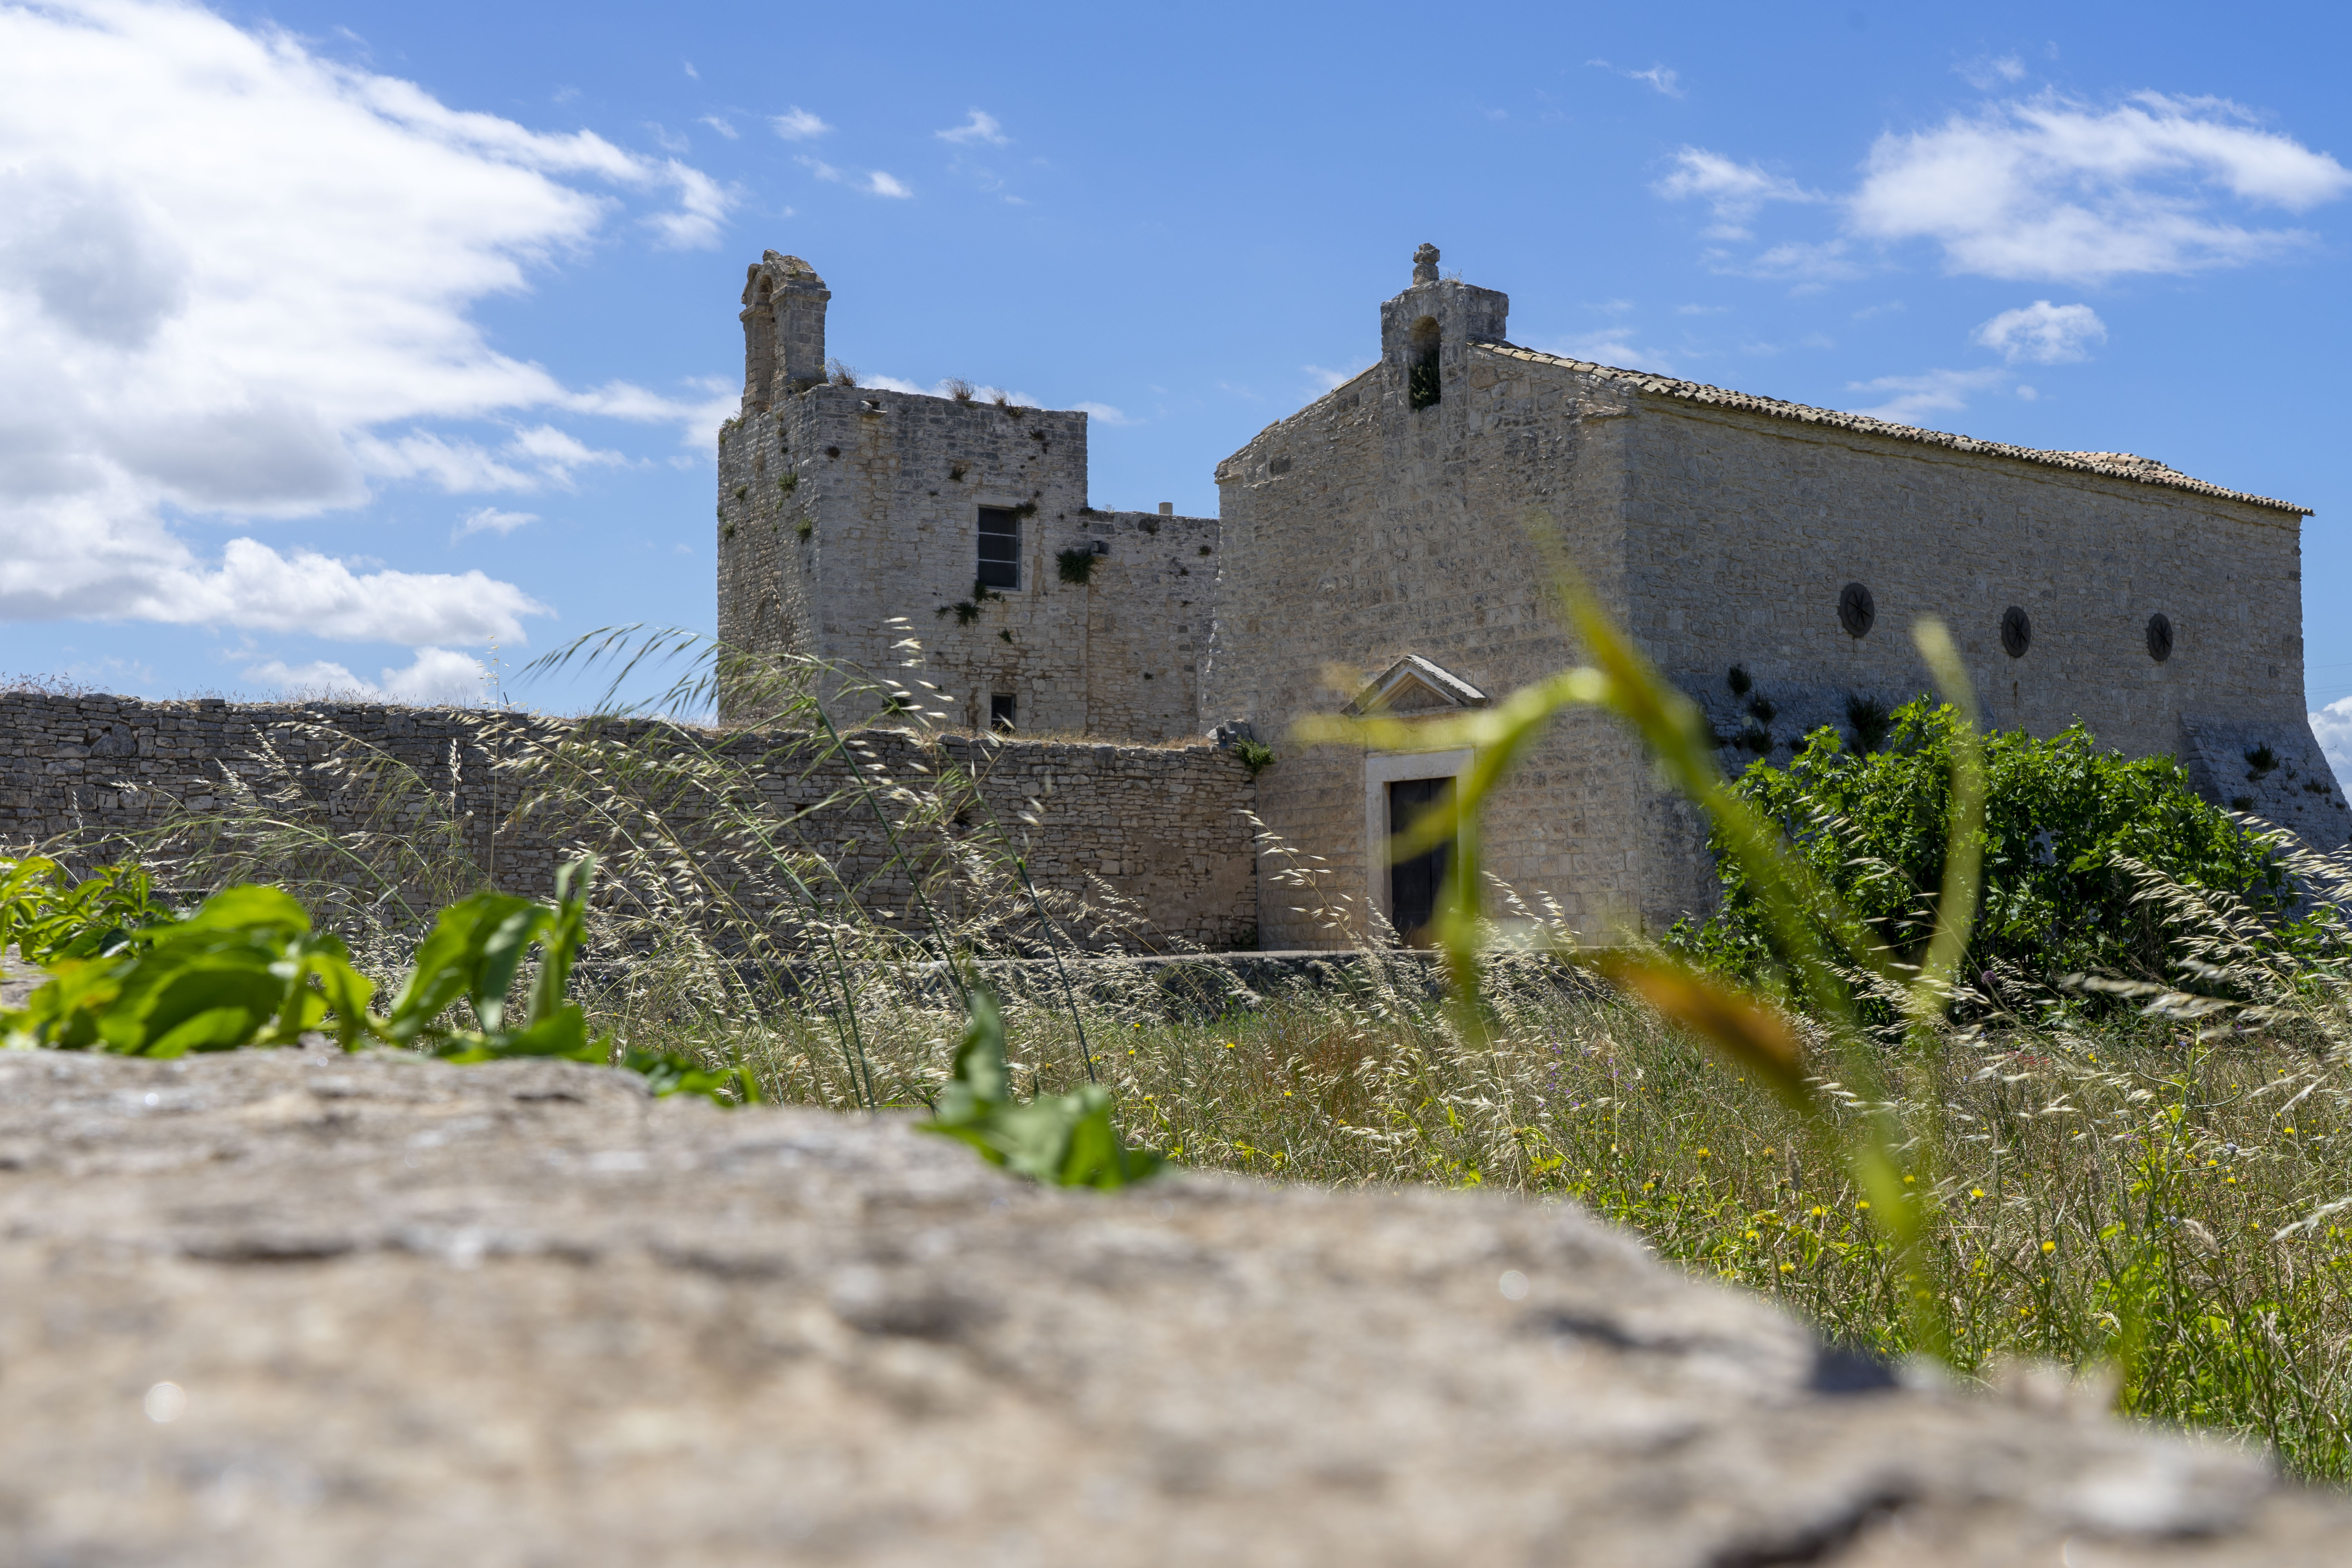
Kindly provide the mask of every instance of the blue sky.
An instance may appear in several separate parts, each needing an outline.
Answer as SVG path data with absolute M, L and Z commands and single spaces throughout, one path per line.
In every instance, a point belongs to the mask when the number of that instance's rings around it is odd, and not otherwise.
M 2341 773 L 2352 768 L 2352 553 L 2341 465 L 2352 145 L 2336 71 L 2347 29 L 2333 8 L 1978 7 L 1519 6 L 735 7 L 306 3 L 208 9 L 126 2 L 0 6 L 0 667 L 148 695 L 352 685 L 439 700 L 470 695 L 490 643 L 508 668 L 600 625 L 713 625 L 711 430 L 740 387 L 735 294 L 764 247 L 807 258 L 832 286 L 831 350 L 867 376 L 926 389 L 954 374 L 1051 405 L 1092 407 L 1095 501 L 1213 512 L 1215 460 L 1374 354 L 1377 311 L 1426 238 L 1469 280 L 1509 292 L 1516 342 L 2035 447 L 2137 451 L 2212 480 L 2305 503 L 2308 696 Z M 541 682 L 515 695 L 561 708 L 582 690 Z

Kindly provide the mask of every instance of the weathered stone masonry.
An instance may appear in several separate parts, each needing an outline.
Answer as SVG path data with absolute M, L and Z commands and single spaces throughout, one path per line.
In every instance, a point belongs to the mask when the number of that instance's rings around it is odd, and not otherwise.
M 333 805 L 315 766 L 362 742 L 413 769 L 465 825 L 467 852 L 511 890 L 545 894 L 565 844 L 551 837 L 536 818 L 517 826 L 518 781 L 499 765 L 575 730 L 574 724 L 522 714 L 352 704 L 265 705 L 0 694 L 0 846 L 22 846 L 71 834 L 98 844 L 160 823 L 177 804 L 205 811 L 223 802 L 230 777 L 255 783 L 292 773 Z M 917 780 L 951 765 L 978 775 L 987 806 L 1009 830 L 1026 835 L 1032 875 L 1042 889 L 1088 896 L 1098 880 L 1142 910 L 1141 946 L 1223 949 L 1253 942 L 1256 915 L 1249 774 L 1231 755 L 1206 745 L 1170 748 L 1010 741 L 952 734 L 923 740 L 897 730 L 866 730 L 850 737 L 887 778 Z M 907 889 L 883 871 L 889 859 L 870 816 L 856 805 L 800 816 L 792 826 L 801 843 L 829 857 L 853 884 L 872 879 L 869 906 L 904 910 Z M 798 738 L 765 732 L 717 737 L 668 726 L 632 725 L 618 731 L 642 743 L 717 746 L 741 763 L 772 755 Z M 838 758 L 803 779 L 797 767 L 764 771 L 761 787 L 781 816 L 826 798 L 848 783 L 847 763 Z
M 940 694 L 919 704 L 950 728 L 986 729 L 993 696 L 1013 700 L 1016 733 L 1164 741 L 1199 733 L 1196 665 L 1209 631 L 1218 535 L 1215 520 L 1092 509 L 1087 495 L 1087 415 L 826 383 L 823 306 L 830 296 L 805 262 L 772 252 L 751 271 L 744 296 L 748 371 L 742 412 L 719 435 L 719 637 L 737 650 L 814 658 Z M 1019 534 L 1018 582 L 981 595 L 974 594 L 982 508 L 1014 513 Z M 1087 553 L 1084 583 L 1065 579 L 1063 552 Z M 837 716 L 862 719 L 871 703 Z M 781 355 L 762 345 L 798 344 Z

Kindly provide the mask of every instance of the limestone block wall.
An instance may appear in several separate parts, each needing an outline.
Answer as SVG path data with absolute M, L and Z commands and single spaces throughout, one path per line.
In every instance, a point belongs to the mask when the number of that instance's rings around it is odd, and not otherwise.
M 1087 415 L 824 384 L 751 410 L 721 437 L 719 615 L 721 638 L 754 649 L 818 656 L 883 677 L 931 683 L 950 726 L 985 728 L 992 694 L 1013 695 L 1023 732 L 1161 741 L 1197 732 L 1196 671 L 1218 532 L 1215 521 L 1092 510 L 1087 493 Z M 1021 512 L 1020 585 L 975 596 L 980 508 L 1006 508 Z M 1100 544 L 1108 551 L 1083 585 L 1063 582 L 1057 554 Z
M 522 788 L 513 764 L 579 734 L 579 724 L 527 714 L 354 704 L 266 705 L 0 693 L 0 845 L 21 846 L 71 835 L 99 847 L 162 822 L 177 805 L 215 810 L 235 787 L 295 777 L 325 811 L 357 821 L 362 811 L 319 767 L 363 743 L 408 766 L 461 828 L 467 853 L 509 889 L 544 895 L 560 858 L 577 845 L 541 816 L 517 817 Z M 1140 924 L 1097 940 L 1166 949 L 1254 946 L 1258 914 L 1247 813 L 1255 800 L 1247 770 L 1216 748 L 1065 743 L 869 730 L 851 736 L 871 776 L 923 783 L 957 769 L 976 779 L 982 809 L 929 835 L 935 850 L 958 833 L 983 839 L 997 823 L 1023 838 L 1034 879 L 1045 891 L 1133 905 Z M 849 758 L 819 761 L 808 737 L 767 732 L 729 736 L 661 724 L 626 724 L 605 731 L 646 749 L 718 747 L 751 769 L 790 838 L 826 857 L 872 909 L 904 911 L 909 890 L 863 801 L 815 808 L 852 783 Z M 901 819 L 913 808 L 885 795 L 888 810 Z M 1028 917 L 1017 907 L 1001 917 L 1017 930 Z
M 1717 666 L 1740 662 L 1759 677 L 1917 689 L 1924 673 L 1909 633 L 1919 617 L 1938 616 L 1952 631 L 1993 724 L 2047 735 L 2080 718 L 2105 742 L 2141 755 L 2175 750 L 2181 714 L 2221 713 L 2303 722 L 2299 514 L 2178 489 L 1744 413 L 1700 408 L 1646 398 L 1629 438 L 1626 523 L 1644 542 L 1633 559 L 1631 607 L 1635 633 L 1680 668 L 1720 678 Z M 1850 636 L 1838 616 L 1840 590 L 1851 581 L 1869 587 L 1876 617 L 1866 636 Z M 2021 658 L 2003 650 L 2000 618 L 2011 605 L 2027 612 L 2032 636 Z M 2160 612 L 2172 628 L 2171 654 L 2160 662 L 2148 654 L 2147 623 Z
M 1787 695 L 1776 755 L 1853 691 L 1900 701 L 1927 684 L 1908 629 L 1925 613 L 1952 626 L 1994 724 L 2048 734 L 2080 717 L 2105 743 L 2137 754 L 2179 753 L 2220 804 L 2252 807 L 2329 846 L 2345 840 L 2346 802 L 2331 790 L 2300 709 L 2299 517 L 2292 508 L 2120 477 L 1644 392 L 1642 376 L 1561 361 L 1478 338 L 1439 352 L 1441 400 L 1417 409 L 1397 331 L 1404 319 L 1501 325 L 1496 295 L 1443 283 L 1418 286 L 1384 309 L 1383 363 L 1256 438 L 1219 468 L 1224 532 L 1217 631 L 1202 697 L 1204 721 L 1247 720 L 1286 756 L 1259 787 L 1267 824 L 1318 865 L 1332 898 L 1383 901 L 1379 795 L 1361 753 L 1301 752 L 1286 740 L 1299 718 L 1339 709 L 1359 685 L 1410 652 L 1433 659 L 1496 700 L 1576 659 L 1549 600 L 1550 542 L 1666 672 L 1737 727 L 1726 674 L 1738 663 L 1763 692 Z M 1654 927 L 1712 901 L 1712 875 L 1696 815 L 1658 790 L 1632 742 L 1610 721 L 1584 713 L 1559 721 L 1492 803 L 1485 833 L 1489 869 L 1593 935 L 1628 920 Z M 1272 882 L 1265 895 L 1269 942 L 1308 943 L 1317 934 Z M 1840 623 L 1839 593 L 1851 581 L 1871 588 L 1875 618 L 1859 639 Z M 2000 619 L 2014 604 L 2033 629 L 2021 658 L 2003 648 Z M 2168 659 L 2148 656 L 2147 616 L 2163 612 L 2174 631 Z M 2245 763 L 2253 725 L 2277 763 L 2267 773 Z
M 1385 865 L 1377 832 L 1382 805 L 1361 751 L 1297 748 L 1287 737 L 1298 719 L 1337 710 L 1360 683 L 1410 652 L 1431 658 L 1496 699 L 1573 662 L 1573 647 L 1551 607 L 1548 531 L 1605 596 L 1622 595 L 1625 568 L 1614 421 L 1622 401 L 1559 384 L 1503 379 L 1471 347 L 1441 353 L 1441 402 L 1412 409 L 1405 363 L 1396 355 L 1256 437 L 1219 469 L 1224 535 L 1216 638 L 1202 701 L 1204 721 L 1247 720 L 1283 759 L 1259 779 L 1260 810 L 1273 830 L 1312 857 L 1335 900 L 1385 906 Z M 1645 865 L 1672 806 L 1656 799 L 1633 742 L 1598 714 L 1564 714 L 1493 799 L 1486 817 L 1487 869 L 1591 935 L 1671 911 L 1644 905 Z M 1269 874 L 1261 897 L 1268 944 L 1309 945 L 1331 941 Z

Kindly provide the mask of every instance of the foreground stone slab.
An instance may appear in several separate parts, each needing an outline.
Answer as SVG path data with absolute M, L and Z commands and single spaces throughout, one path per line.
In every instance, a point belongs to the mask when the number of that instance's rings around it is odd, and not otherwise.
M 253 1052 L 171 1064 L 32 1052 L 0 1056 L 0 1562 L 49 1564 L 1141 1563 L 2063 1564 L 2341 1563 L 2352 1503 L 2281 1485 L 2260 1458 L 2089 1418 L 1889 1385 L 1754 1298 L 1690 1283 L 1577 1210 L 1457 1193 L 1334 1193 L 1188 1176 L 1111 1197 L 1026 1187 L 898 1121 L 648 1100 L 625 1076 L 557 1063 L 459 1068 L 386 1056 Z

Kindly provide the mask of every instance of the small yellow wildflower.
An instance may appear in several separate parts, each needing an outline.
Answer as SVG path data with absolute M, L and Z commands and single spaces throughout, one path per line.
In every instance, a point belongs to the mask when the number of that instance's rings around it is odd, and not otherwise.
M 2285 1136 L 2294 1136 L 2297 1130 L 2290 1125 L 2284 1130 Z
M 1811 1210 L 1812 1217 L 1824 1217 L 1828 1212 L 1824 1206 L 1817 1205 Z
M 1237 1049 L 1237 1043 L 1229 1041 L 1223 1043 L 1223 1048 L 1230 1050 Z
M 2045 1256 L 2055 1252 L 2055 1243 L 2052 1240 L 2045 1240 L 2041 1245 L 2041 1250 Z
M 1653 1191 L 1655 1185 L 1654 1182 L 1645 1182 L 1643 1185 L 1641 1190 L 1645 1193 Z
M 2225 1177 L 2225 1184 L 2237 1184 L 2239 1179 L 2233 1174 Z
M 1905 1184 L 1916 1184 L 1916 1175 L 1906 1174 L 1904 1178 Z
M 1791 1262 L 1782 1262 L 1780 1266 L 1780 1272 L 1786 1274 L 1794 1272 L 1796 1268 L 1795 1264 Z
M 1767 1146 L 1761 1152 L 1765 1157 L 1769 1157 L 1774 1154 L 1774 1151 L 1772 1147 Z
M 1743 1239 L 1753 1242 L 1759 1239 L 1759 1232 L 1750 1228 L 1743 1233 Z
M 1979 1187 L 1972 1187 L 1969 1194 L 1970 1199 L 1982 1199 L 1986 1194 L 1983 1189 Z
M 1866 1211 L 1871 1207 L 1871 1204 L 1866 1200 L 1862 1200 L 1856 1204 L 1857 1209 Z
M 1710 1150 L 1706 1147 L 1700 1147 L 1696 1152 L 1696 1158 L 1704 1159 L 1710 1157 Z

